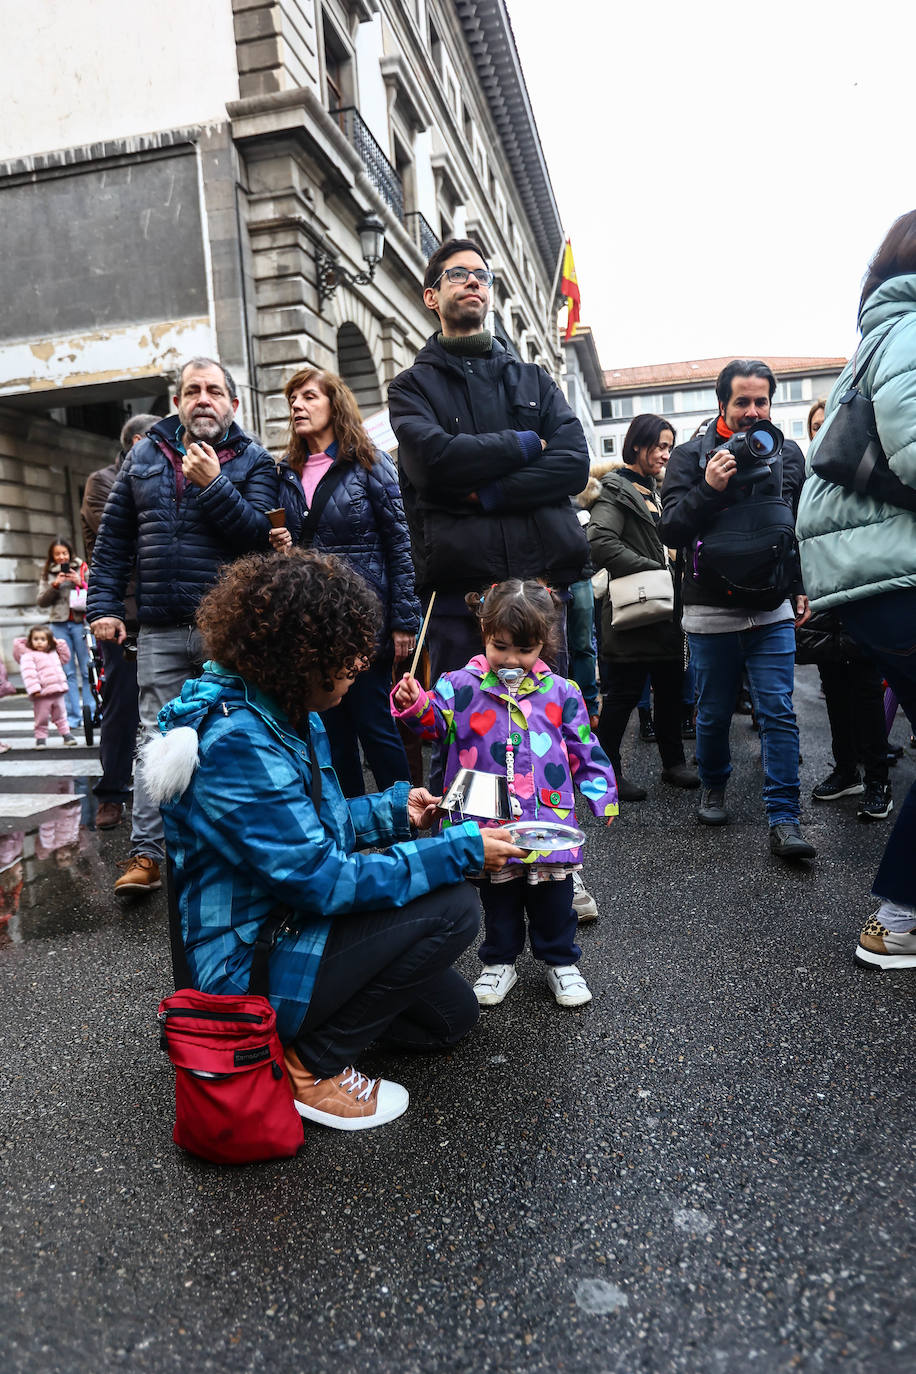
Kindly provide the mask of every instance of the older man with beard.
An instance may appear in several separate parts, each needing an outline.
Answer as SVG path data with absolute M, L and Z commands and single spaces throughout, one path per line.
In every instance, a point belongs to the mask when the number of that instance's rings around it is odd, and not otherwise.
M 178 412 L 155 424 L 125 459 L 107 503 L 94 549 L 87 608 L 92 630 L 99 640 L 120 643 L 126 638 L 124 596 L 132 569 L 136 563 L 139 633 L 137 663 L 141 733 L 155 729 L 159 708 L 180 693 L 183 683 L 201 671 L 203 648 L 195 623 L 196 608 L 225 564 L 250 551 L 269 548 L 267 510 L 277 505 L 278 486 L 274 461 L 264 448 L 233 422 L 239 402 L 232 376 L 220 362 L 196 357 L 183 366 L 174 400 Z M 137 897 L 161 886 L 160 867 L 165 855 L 160 811 L 149 796 L 139 761 L 135 773 L 130 857 L 115 885 L 116 896 Z

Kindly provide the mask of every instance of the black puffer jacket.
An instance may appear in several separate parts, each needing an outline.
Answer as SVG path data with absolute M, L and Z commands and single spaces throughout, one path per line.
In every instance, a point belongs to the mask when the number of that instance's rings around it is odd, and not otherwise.
M 773 465 L 769 478 L 742 490 L 732 490 L 732 482 L 720 493 L 705 481 L 705 468 L 709 456 L 726 445 L 712 422 L 705 434 L 675 447 L 670 456 L 662 489 L 663 510 L 658 532 L 665 546 L 690 550 L 695 539 L 710 529 L 719 513 L 732 504 L 761 497 L 781 497 L 789 505 L 794 518 L 805 477 L 804 458 L 798 445 L 791 441 L 784 442 L 780 459 Z M 688 568 L 682 583 L 683 603 L 733 607 L 740 604 L 738 597 L 727 597 L 690 576 Z M 796 595 L 804 592 L 796 550 L 787 594 Z
M 376 449 L 376 462 L 370 471 L 355 462 L 335 462 L 318 483 L 313 502 L 327 483 L 332 483 L 331 493 L 321 512 L 310 547 L 344 557 L 378 594 L 385 614 L 385 635 L 396 629 L 416 634 L 420 621 L 420 606 L 415 592 L 410 542 L 394 465 L 388 454 Z M 280 499 L 287 513 L 287 524 L 294 543 L 298 543 L 308 510 L 300 478 L 284 461 L 280 467 Z
M 267 450 L 233 423 L 217 450 L 222 472 L 204 489 L 184 482 L 180 491 L 175 467 L 180 468 L 180 454 L 174 446 L 180 422 L 177 416 L 169 416 L 151 429 L 126 457 L 108 499 L 93 552 L 87 607 L 89 621 L 110 616 L 125 619 L 124 594 L 136 558 L 138 617 L 141 626 L 192 623 L 200 600 L 216 580 L 220 567 L 247 552 L 269 549 L 269 524 L 263 512 L 278 504 L 276 465 Z
M 588 451 L 582 427 L 556 385 L 539 366 L 518 362 L 495 340 L 490 356 L 464 357 L 447 352 L 434 335 L 419 353 L 415 364 L 392 381 L 388 397 L 391 423 L 398 439 L 401 488 L 412 541 L 417 583 L 423 595 L 432 590 L 465 593 L 509 577 L 546 576 L 555 586 L 576 582 L 588 560 L 587 541 L 568 498 L 583 489 L 588 479 Z

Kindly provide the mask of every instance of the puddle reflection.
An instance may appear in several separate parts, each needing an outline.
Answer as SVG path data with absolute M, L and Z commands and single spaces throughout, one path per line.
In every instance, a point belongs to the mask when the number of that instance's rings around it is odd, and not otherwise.
M 91 789 L 93 780 L 85 777 L 51 779 L 41 790 L 50 794 L 72 797 L 72 802 L 56 807 L 41 818 L 0 836 L 0 945 L 97 928 L 119 918 L 119 911 L 111 895 L 112 873 L 99 854 L 99 838 L 95 830 L 97 803 Z

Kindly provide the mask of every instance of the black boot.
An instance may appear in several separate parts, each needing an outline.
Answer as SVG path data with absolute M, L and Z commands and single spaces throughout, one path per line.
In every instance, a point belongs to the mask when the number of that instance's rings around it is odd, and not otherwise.
M 640 738 L 645 742 L 652 743 L 656 741 L 656 735 L 651 709 L 638 708 L 640 722 L 639 729 Z

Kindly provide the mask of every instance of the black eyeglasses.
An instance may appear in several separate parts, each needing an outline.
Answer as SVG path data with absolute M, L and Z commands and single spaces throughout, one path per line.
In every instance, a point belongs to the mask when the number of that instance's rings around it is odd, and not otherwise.
M 462 266 L 455 266 L 444 270 L 432 285 L 436 287 L 445 276 L 451 284 L 465 284 L 472 275 L 483 286 L 490 286 L 494 279 L 494 273 L 488 268 L 474 269 L 468 269 Z

